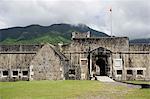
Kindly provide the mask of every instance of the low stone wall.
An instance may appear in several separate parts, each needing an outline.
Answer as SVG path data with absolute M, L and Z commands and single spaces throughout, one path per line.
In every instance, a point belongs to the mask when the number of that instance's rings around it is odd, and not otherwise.
M 0 52 L 10 52 L 21 51 L 19 52 L 26 51 L 37 51 L 44 45 L 0 45 Z
M 141 75 L 135 77 L 135 79 L 140 80 L 150 80 L 150 45 L 148 44 L 131 44 L 129 49 L 130 51 L 134 51 L 138 53 L 137 54 L 135 53 L 136 54 L 132 53 L 134 54 L 129 54 L 129 66 L 128 68 L 134 69 L 136 72 L 138 71 L 136 70 L 141 70 L 143 71 L 143 75 L 139 76 Z M 135 70 L 134 68 L 135 68 L 137 69 Z

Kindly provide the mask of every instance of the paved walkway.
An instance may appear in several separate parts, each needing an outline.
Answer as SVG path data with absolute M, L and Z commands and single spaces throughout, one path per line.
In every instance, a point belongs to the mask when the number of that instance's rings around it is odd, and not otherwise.
M 114 81 L 114 80 L 107 76 L 96 76 L 97 80 L 101 82 L 106 82 L 104 83 L 112 84 L 116 86 L 118 85 L 125 86 L 131 88 L 141 88 L 141 86 L 140 85 L 136 85 L 124 83 Z
M 116 82 L 114 80 L 107 76 L 96 76 L 97 80 L 103 82 Z

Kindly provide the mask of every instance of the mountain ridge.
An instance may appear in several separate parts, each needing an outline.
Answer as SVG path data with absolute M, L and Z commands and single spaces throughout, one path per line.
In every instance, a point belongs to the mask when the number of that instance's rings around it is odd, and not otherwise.
M 74 32 L 86 32 L 90 31 L 92 35 L 92 36 L 101 37 L 111 37 L 105 33 L 95 30 L 89 27 L 84 24 L 73 25 L 71 24 L 59 23 L 61 24 L 53 24 L 49 26 L 44 26 L 37 24 L 33 24 L 26 26 L 23 27 L 19 26 L 9 28 L 1 29 L 0 30 L 0 44 L 36 44 L 50 42 L 48 43 L 56 44 L 60 42 L 69 43 L 71 38 L 71 33 Z M 144 43 L 149 44 L 150 42 L 150 38 L 140 39 L 141 38 L 137 39 L 130 40 L 130 43 L 134 43 L 135 44 L 140 43 Z
M 20 43 L 33 43 L 43 43 L 43 41 L 44 40 L 44 42 L 49 41 L 47 42 L 54 43 L 58 43 L 59 41 L 60 40 L 56 37 L 60 37 L 61 38 L 60 41 L 61 42 L 69 41 L 71 37 L 71 33 L 74 32 L 85 32 L 90 31 L 92 35 L 93 36 L 108 37 L 110 36 L 102 32 L 97 31 L 85 25 L 80 25 L 80 24 L 76 26 L 74 25 L 66 24 L 62 23 L 60 24 L 53 24 L 49 26 L 42 26 L 37 24 L 33 24 L 28 26 L 22 27 L 15 27 L 3 29 L 0 29 L 0 34 L 1 38 L 0 39 L 0 43 L 5 44 L 9 43 L 7 44 Z M 35 38 L 36 39 L 38 38 L 43 38 L 43 39 L 43 40 L 39 41 L 34 42 Z M 52 37 L 58 40 L 55 42 L 55 40 L 51 41 Z M 45 40 L 43 37 L 45 36 L 46 38 Z M 49 40 L 47 36 L 49 36 Z M 31 42 L 28 42 L 29 41 Z
M 130 43 L 137 44 L 150 44 L 150 38 L 140 38 L 138 39 L 134 39 L 129 41 Z

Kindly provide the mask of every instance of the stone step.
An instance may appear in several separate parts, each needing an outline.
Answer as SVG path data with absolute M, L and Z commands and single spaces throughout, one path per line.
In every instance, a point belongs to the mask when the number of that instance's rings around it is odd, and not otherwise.
M 114 80 L 107 76 L 96 76 L 97 80 L 103 82 L 116 82 Z

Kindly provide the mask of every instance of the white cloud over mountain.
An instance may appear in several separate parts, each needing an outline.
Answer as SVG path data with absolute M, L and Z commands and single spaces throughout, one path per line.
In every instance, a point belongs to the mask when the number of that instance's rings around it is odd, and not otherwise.
M 150 1 L 148 0 L 0 0 L 0 28 L 4 28 L 18 26 L 26 26 L 31 24 L 50 25 L 56 23 L 61 23 L 78 24 L 80 23 L 85 24 L 91 27 L 100 31 L 107 32 L 105 33 L 110 34 L 111 20 L 110 12 L 109 10 L 112 6 L 112 16 L 113 26 L 112 24 L 113 35 L 118 36 L 128 36 L 131 38 L 145 38 L 150 37 Z

